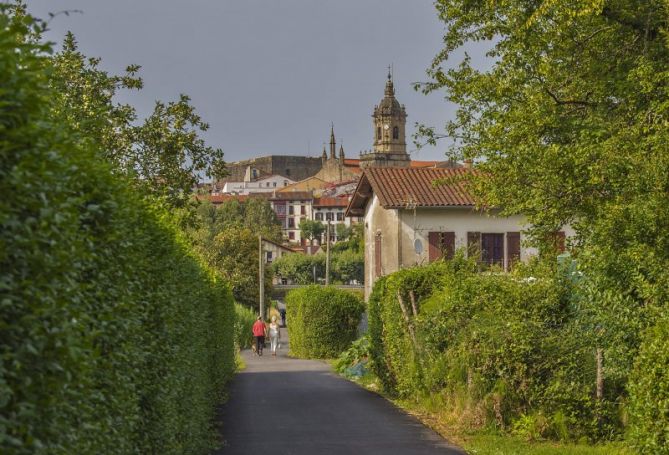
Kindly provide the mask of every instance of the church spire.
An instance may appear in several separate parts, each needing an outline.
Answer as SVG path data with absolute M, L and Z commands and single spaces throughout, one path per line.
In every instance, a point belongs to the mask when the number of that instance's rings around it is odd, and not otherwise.
M 339 155 L 340 164 L 344 164 L 345 156 L 343 146 L 343 142 L 340 146 Z
M 331 159 L 335 159 L 336 157 L 336 144 L 333 123 L 331 126 L 330 147 L 330 153 Z
M 327 160 L 327 157 L 326 146 L 324 142 L 323 145 L 322 158 L 322 162 L 324 165 Z
M 392 81 L 391 65 L 390 67 L 389 65 L 388 70 L 387 80 L 385 88 L 385 96 L 388 97 L 394 97 L 395 94 L 393 80 Z

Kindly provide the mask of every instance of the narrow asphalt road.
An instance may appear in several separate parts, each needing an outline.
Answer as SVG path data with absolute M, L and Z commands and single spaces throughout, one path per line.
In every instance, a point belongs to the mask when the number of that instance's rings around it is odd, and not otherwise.
M 255 356 L 250 350 L 243 351 L 242 355 L 247 369 L 237 374 L 230 387 L 230 399 L 221 410 L 221 428 L 224 445 L 214 453 L 218 455 L 254 454 L 293 455 L 363 454 L 382 455 L 465 454 L 461 450 L 451 445 L 437 434 L 381 397 L 331 373 L 329 365 L 322 362 L 287 358 L 286 333 L 282 328 L 282 348 L 277 357 L 272 357 L 267 348 L 262 357 Z

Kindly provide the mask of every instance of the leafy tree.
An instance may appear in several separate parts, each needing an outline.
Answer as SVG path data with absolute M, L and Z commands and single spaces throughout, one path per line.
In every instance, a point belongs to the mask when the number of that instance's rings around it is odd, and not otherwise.
M 301 233 L 301 237 L 308 239 L 313 246 L 313 240 L 320 237 L 323 233 L 325 231 L 325 227 L 323 223 L 319 221 L 305 219 L 300 222 L 299 227 Z
M 313 255 L 307 255 L 296 253 L 284 255 L 273 262 L 272 269 L 275 274 L 283 278 L 287 278 L 297 284 L 310 284 L 314 283 L 314 273 L 317 279 L 324 277 L 325 271 L 325 255 L 321 254 Z
M 265 238 L 278 242 L 281 242 L 283 235 L 281 225 L 276 214 L 267 200 L 263 198 L 248 198 L 244 204 L 244 220 L 245 226 L 254 230 Z
M 335 228 L 336 235 L 337 237 L 337 241 L 344 241 L 348 240 L 351 235 L 352 235 L 353 231 L 352 227 L 346 226 L 346 225 L 342 223 L 343 224 L 337 224 Z
M 332 265 L 334 280 L 343 283 L 348 283 L 355 280 L 359 283 L 364 282 L 364 256 L 362 253 L 352 250 L 345 250 L 343 251 L 334 253 L 332 256 Z
M 531 232 L 537 241 L 545 240 L 562 225 L 569 223 L 578 231 L 575 246 L 585 278 L 585 298 L 578 299 L 579 320 L 589 328 L 592 343 L 605 348 L 607 383 L 615 396 L 622 396 L 644 328 L 653 325 L 656 315 L 666 313 L 669 300 L 669 206 L 666 202 L 669 185 L 669 48 L 668 31 L 669 3 L 663 0 L 594 0 L 486 2 L 439 0 L 435 3 L 440 19 L 446 24 L 445 47 L 435 58 L 428 72 L 431 80 L 418 86 L 427 93 L 444 89 L 447 100 L 459 106 L 456 118 L 446 125 L 446 134 L 455 142 L 450 153 L 457 158 L 473 159 L 481 171 L 470 177 L 470 187 L 483 205 L 503 207 L 504 214 L 524 214 L 533 226 Z M 487 65 L 476 67 L 467 55 L 459 64 L 446 69 L 446 63 L 463 44 L 477 42 L 489 47 Z M 432 143 L 442 136 L 433 129 L 421 128 Z
M 144 84 L 137 75 L 140 68 L 137 64 L 128 66 L 125 74 L 118 76 L 109 74 L 99 68 L 101 58 L 87 58 L 79 50 L 73 34 L 67 33 L 62 50 L 53 57 L 53 70 L 50 80 L 55 96 L 53 107 L 54 114 L 65 116 L 82 143 L 91 143 L 105 151 L 105 157 L 119 173 L 133 177 L 133 181 L 144 194 L 163 197 L 175 206 L 183 206 L 188 203 L 193 188 L 202 176 L 220 176 L 224 174 L 223 152 L 206 145 L 198 135 L 208 129 L 208 125 L 197 115 L 187 96 L 181 95 L 178 100 L 166 103 L 157 101 L 153 111 L 140 125 L 135 109 L 131 105 L 115 103 L 114 98 L 120 90 L 140 90 Z

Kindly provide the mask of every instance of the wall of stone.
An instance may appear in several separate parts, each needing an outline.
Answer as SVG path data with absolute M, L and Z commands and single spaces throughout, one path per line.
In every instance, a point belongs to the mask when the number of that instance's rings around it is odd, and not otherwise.
M 271 155 L 267 156 L 227 163 L 227 168 L 229 175 L 224 178 L 221 182 L 230 181 L 243 181 L 247 166 L 251 166 L 267 174 L 276 174 L 297 181 L 313 176 L 320 171 L 322 163 L 321 158 L 298 156 Z

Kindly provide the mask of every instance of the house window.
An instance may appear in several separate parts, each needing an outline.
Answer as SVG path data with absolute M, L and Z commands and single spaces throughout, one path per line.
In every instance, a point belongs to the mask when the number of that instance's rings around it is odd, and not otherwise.
M 288 208 L 288 213 L 289 215 L 293 215 L 294 213 L 294 207 L 291 205 L 289 205 Z
M 306 209 L 305 205 L 301 205 L 301 210 L 300 214 L 302 215 L 306 215 Z
M 289 240 L 294 240 L 295 238 L 295 232 L 292 231 L 288 233 L 288 236 Z
M 273 258 L 273 252 L 271 251 L 267 251 L 266 254 L 266 261 L 267 263 L 271 263 Z
M 286 176 L 290 176 L 290 169 L 287 168 L 285 171 Z
M 294 228 L 295 226 L 295 219 L 291 217 L 292 218 L 288 218 L 288 228 Z
M 399 129 L 396 125 L 393 129 L 393 139 L 399 139 Z
M 499 234 L 485 233 L 481 235 L 481 261 L 490 265 L 498 265 L 503 266 L 504 260 L 504 234 Z
M 432 262 L 443 257 L 450 259 L 454 257 L 455 243 L 455 232 L 428 232 L 428 241 L 429 245 L 428 256 L 429 261 Z
M 269 187 L 270 186 L 270 182 L 266 182 L 266 187 Z
M 273 187 L 276 187 L 277 186 L 277 182 L 273 182 Z
M 333 213 L 331 212 L 327 212 L 326 215 L 326 220 L 329 221 L 333 221 Z
M 288 185 L 288 181 L 286 179 L 285 181 L 284 179 L 283 184 L 284 187 Z
M 323 221 L 323 213 L 319 212 L 318 211 L 315 215 L 315 219 L 318 221 Z
M 381 140 L 382 134 L 381 130 L 382 131 L 380 126 L 378 127 L 377 128 L 377 140 Z
M 342 212 L 338 212 L 336 215 L 336 220 L 339 221 L 343 221 L 344 219 L 344 213 Z

